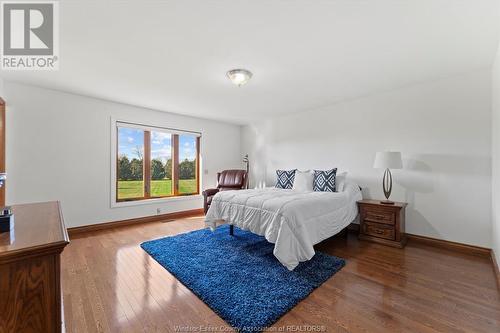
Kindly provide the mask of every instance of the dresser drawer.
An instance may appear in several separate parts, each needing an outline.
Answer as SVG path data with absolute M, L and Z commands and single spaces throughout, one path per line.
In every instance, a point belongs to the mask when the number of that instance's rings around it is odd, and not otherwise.
M 362 232 L 367 235 L 386 239 L 391 240 L 395 240 L 395 229 L 391 226 L 385 224 L 377 223 L 366 222 L 365 218 L 365 222 L 362 223 L 363 228 Z
M 369 210 L 365 210 L 364 213 L 364 220 L 370 222 L 380 223 L 394 225 L 395 223 L 395 213 L 391 211 L 388 211 L 371 209 Z

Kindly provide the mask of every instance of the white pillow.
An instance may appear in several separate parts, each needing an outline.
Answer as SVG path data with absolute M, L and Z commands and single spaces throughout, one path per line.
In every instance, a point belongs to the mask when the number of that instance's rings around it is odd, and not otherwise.
M 344 190 L 346 180 L 347 176 L 347 172 L 341 172 L 343 173 L 336 174 L 336 192 L 343 192 Z
M 295 175 L 293 186 L 293 190 L 302 192 L 313 191 L 313 183 L 314 175 L 310 170 L 302 171 L 296 170 Z

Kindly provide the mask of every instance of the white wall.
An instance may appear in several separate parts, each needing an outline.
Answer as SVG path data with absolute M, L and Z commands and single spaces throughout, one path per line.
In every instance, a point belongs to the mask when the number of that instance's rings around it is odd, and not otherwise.
M 387 150 L 402 151 L 405 169 L 392 172 L 395 182 L 392 199 L 409 202 L 406 232 L 481 246 L 490 247 L 491 219 L 491 72 L 487 69 L 460 76 L 408 87 L 362 98 L 307 112 L 271 119 L 258 124 L 244 127 L 242 135 L 242 154 L 249 153 L 251 161 L 251 184 L 272 186 L 275 181 L 275 168 L 324 169 L 334 167 L 351 172 L 349 177 L 364 188 L 364 197 L 383 199 L 381 182 L 383 170 L 372 169 L 375 152 Z
M 500 261 L 500 44 L 499 46 L 492 72 L 493 81 L 492 88 L 492 168 L 492 248 L 495 253 L 496 259 Z
M 215 185 L 215 175 L 217 171 L 228 168 L 242 168 L 240 149 L 240 126 L 228 124 L 156 111 L 50 90 L 8 82 L 4 83 L 4 94 L 7 104 L 7 167 L 8 175 L 7 204 L 61 200 L 66 223 L 68 227 L 98 223 L 144 216 L 155 215 L 159 207 L 163 213 L 199 208 L 203 207 L 200 195 L 193 199 L 173 200 L 159 204 L 151 204 L 121 208 L 110 208 L 111 140 L 110 122 L 112 117 L 122 120 L 136 121 L 141 123 L 202 132 L 201 152 L 202 156 L 202 170 L 208 170 L 208 175 L 204 174 L 202 184 L 205 188 Z

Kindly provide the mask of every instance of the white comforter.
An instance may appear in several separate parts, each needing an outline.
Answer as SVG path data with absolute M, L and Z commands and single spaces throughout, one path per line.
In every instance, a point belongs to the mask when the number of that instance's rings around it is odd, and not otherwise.
M 214 197 L 205 219 L 208 226 L 213 225 L 216 221 L 223 220 L 240 228 L 265 237 L 270 242 L 275 244 L 273 255 L 291 271 L 301 262 L 311 259 L 315 253 L 313 246 L 321 241 L 334 235 L 350 224 L 356 217 L 358 213 L 356 201 L 361 200 L 361 193 L 358 186 L 352 183 L 346 183 L 343 192 L 298 192 L 290 190 L 271 188 L 219 192 Z

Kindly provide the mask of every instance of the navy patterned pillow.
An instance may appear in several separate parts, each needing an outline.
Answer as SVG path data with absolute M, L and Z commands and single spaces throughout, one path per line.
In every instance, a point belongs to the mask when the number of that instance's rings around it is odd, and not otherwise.
M 292 170 L 276 170 L 277 177 L 277 181 L 275 186 L 276 188 L 287 189 L 292 189 L 294 181 L 296 169 Z
M 331 192 L 336 192 L 336 176 L 337 168 L 334 169 L 322 171 L 323 170 L 314 170 L 313 189 L 314 191 Z

